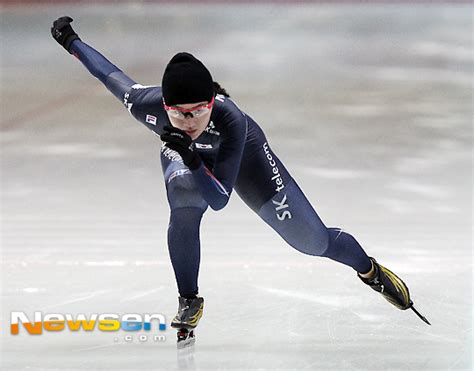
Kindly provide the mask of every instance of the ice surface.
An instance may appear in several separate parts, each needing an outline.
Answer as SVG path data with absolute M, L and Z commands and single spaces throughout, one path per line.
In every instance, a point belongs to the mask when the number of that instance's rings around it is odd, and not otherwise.
M 130 4 L 121 6 L 33 7 L 7 7 L 1 10 L 2 172 L 2 369 L 179 369 L 468 370 L 472 364 L 472 6 L 450 5 L 301 5 L 295 6 L 189 5 L 183 6 Z M 408 284 L 417 307 L 434 325 L 426 326 L 413 313 L 398 311 L 362 284 L 350 269 L 327 260 L 301 255 L 287 245 L 234 195 L 228 207 L 218 213 L 206 212 L 202 228 L 201 295 L 205 297 L 205 313 L 199 327 L 194 352 L 177 353 L 174 330 L 166 330 L 166 342 L 124 342 L 124 333 L 55 333 L 10 335 L 10 311 L 57 313 L 164 313 L 169 321 L 177 308 L 176 287 L 166 248 L 168 212 L 159 161 L 159 139 L 140 126 L 102 85 L 50 38 L 49 27 L 54 18 L 69 13 L 80 36 L 141 84 L 158 84 L 166 62 L 176 51 L 192 51 L 208 65 L 215 79 L 228 89 L 235 101 L 263 127 L 271 144 L 328 225 L 341 227 L 354 234 L 370 254 L 402 276 Z

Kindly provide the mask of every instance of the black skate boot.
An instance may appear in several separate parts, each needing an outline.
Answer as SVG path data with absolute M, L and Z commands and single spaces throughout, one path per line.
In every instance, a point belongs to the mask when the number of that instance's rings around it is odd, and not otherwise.
M 412 309 L 418 316 L 421 319 L 427 324 L 431 325 L 428 320 L 415 309 L 411 300 L 408 288 L 404 282 L 395 274 L 383 266 L 376 262 L 374 258 L 370 257 L 375 271 L 373 276 L 370 278 L 364 278 L 358 274 L 358 277 L 366 284 L 376 291 L 383 295 L 386 300 L 401 310 Z
M 203 314 L 204 298 L 198 297 L 189 299 L 179 296 L 179 305 L 178 312 L 171 322 L 171 327 L 178 329 L 177 338 L 177 342 L 178 348 L 182 348 L 194 344 L 195 340 L 194 330 Z

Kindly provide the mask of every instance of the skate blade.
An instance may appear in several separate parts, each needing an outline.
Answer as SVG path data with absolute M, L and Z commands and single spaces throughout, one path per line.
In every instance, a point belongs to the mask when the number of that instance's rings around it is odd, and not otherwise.
M 177 345 L 178 350 L 185 349 L 189 348 L 194 346 L 195 340 L 195 335 L 194 330 L 189 330 L 185 328 L 181 328 L 178 332 L 178 336 Z
M 177 346 L 178 350 L 182 350 L 192 348 L 195 343 L 195 337 L 190 337 L 185 340 L 182 340 L 177 342 Z
M 417 316 L 423 321 L 427 324 L 431 326 L 431 324 L 427 319 L 427 318 L 417 311 L 413 305 L 413 302 L 411 302 L 410 309 L 412 309 Z

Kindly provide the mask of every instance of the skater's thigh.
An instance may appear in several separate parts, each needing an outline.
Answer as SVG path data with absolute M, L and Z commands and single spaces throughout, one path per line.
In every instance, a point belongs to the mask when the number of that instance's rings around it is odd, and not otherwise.
M 328 233 L 326 227 L 300 188 L 279 159 L 271 149 L 266 141 L 255 147 L 251 157 L 245 158 L 236 185 L 236 191 L 245 203 L 252 209 L 287 242 L 296 249 L 304 253 L 314 255 L 321 255 L 328 247 Z
M 295 181 L 291 179 L 284 189 L 277 193 L 262 206 L 257 213 L 261 218 L 279 234 L 286 242 L 299 251 L 311 255 L 321 255 L 327 250 L 329 241 L 327 228 L 322 221 Z
M 256 212 L 275 194 L 284 189 L 291 179 L 290 175 L 282 163 L 271 149 L 262 132 L 260 136 L 255 136 L 250 148 L 245 151 L 243 156 L 239 173 L 236 181 L 235 188 L 236 192 L 239 196 L 250 208 Z
M 203 199 L 199 190 L 196 185 L 191 172 L 188 167 L 184 165 L 181 158 L 178 153 L 163 146 L 161 153 L 161 161 L 165 184 L 167 193 L 167 197 L 171 210 L 179 208 L 192 207 L 202 209 L 204 212 L 208 206 L 207 202 Z

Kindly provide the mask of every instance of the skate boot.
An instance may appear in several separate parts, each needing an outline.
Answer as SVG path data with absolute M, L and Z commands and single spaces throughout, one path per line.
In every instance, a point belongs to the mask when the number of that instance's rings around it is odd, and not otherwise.
M 171 327 L 178 329 L 177 338 L 177 342 L 178 348 L 183 348 L 194 344 L 195 340 L 194 330 L 203 314 L 204 299 L 200 297 L 189 299 L 179 296 L 179 305 L 178 312 L 171 322 Z
M 375 271 L 373 276 L 370 278 L 364 278 L 358 274 L 358 276 L 364 283 L 368 285 L 374 290 L 378 292 L 389 302 L 401 310 L 412 309 L 418 316 L 421 319 L 426 323 L 430 325 L 429 321 L 415 309 L 411 300 L 408 288 L 404 282 L 395 274 L 383 266 L 377 263 L 375 259 L 370 257 Z

